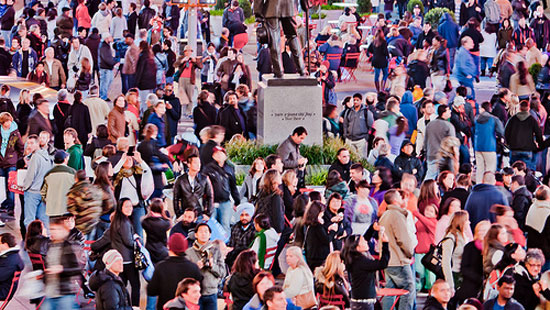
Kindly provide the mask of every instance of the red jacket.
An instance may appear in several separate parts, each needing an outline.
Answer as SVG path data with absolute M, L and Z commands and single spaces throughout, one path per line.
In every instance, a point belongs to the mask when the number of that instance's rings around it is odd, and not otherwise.
M 435 230 L 437 222 L 437 218 L 428 218 L 423 215 L 417 211 L 412 212 L 417 219 L 416 226 L 418 243 L 415 252 L 419 254 L 424 254 L 428 252 L 431 244 L 434 244 L 435 234 Z
M 88 28 L 91 28 L 91 18 L 89 14 L 88 9 L 83 3 L 82 3 L 77 6 L 75 14 L 75 18 L 77 19 L 79 28 L 80 27 Z

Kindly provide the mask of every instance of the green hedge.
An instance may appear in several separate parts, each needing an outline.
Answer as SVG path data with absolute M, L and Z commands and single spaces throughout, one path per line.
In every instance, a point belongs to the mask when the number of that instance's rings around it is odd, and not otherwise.
M 360 14 L 363 13 L 370 13 L 372 10 L 372 4 L 370 0 L 357 0 L 357 4 L 358 4 L 357 10 Z
M 341 7 L 334 5 L 329 4 L 325 5 L 322 5 L 321 8 L 323 10 L 343 10 L 343 7 Z
M 528 71 L 531 75 L 535 84 L 536 84 L 538 77 L 539 74 L 542 68 L 542 65 L 538 63 L 535 63 L 529 67 L 528 70 Z
M 430 23 L 432 25 L 432 29 L 437 30 L 441 16 L 445 13 L 449 13 L 454 21 L 456 21 L 455 19 L 454 12 L 451 11 L 447 8 L 434 8 L 427 12 L 427 13 L 424 17 L 424 22 Z
M 408 4 L 407 5 L 407 11 L 410 11 L 408 12 L 413 13 L 413 10 L 416 5 L 419 5 L 421 11 L 421 15 L 424 14 L 424 8 L 423 4 L 421 0 L 409 0 Z
M 249 18 L 252 16 L 253 12 L 251 4 L 249 0 L 239 0 L 239 5 L 243 10 L 243 11 L 245 18 Z
M 223 9 L 216 9 L 214 10 L 210 10 L 209 12 L 211 16 L 222 16 L 223 14 Z
M 226 143 L 225 147 L 232 162 L 239 165 L 251 165 L 256 158 L 261 157 L 265 159 L 268 155 L 276 153 L 277 145 L 264 145 L 251 141 L 245 141 L 241 142 Z M 340 139 L 334 138 L 325 138 L 322 145 L 301 145 L 300 150 L 301 155 L 308 159 L 308 165 L 331 165 L 336 159 L 337 151 L 341 148 L 352 149 Z M 350 152 L 351 160 L 355 162 L 360 162 L 368 169 L 372 171 L 373 167 L 367 164 L 366 160 L 360 158 L 360 156 L 354 152 Z

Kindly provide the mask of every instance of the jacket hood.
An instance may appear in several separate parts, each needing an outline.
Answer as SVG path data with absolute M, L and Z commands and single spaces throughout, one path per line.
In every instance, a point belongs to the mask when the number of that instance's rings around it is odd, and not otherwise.
M 97 271 L 93 274 L 92 275 L 89 280 L 89 285 L 90 289 L 94 291 L 98 291 L 101 286 L 105 283 L 109 281 L 117 280 L 114 274 L 106 270 L 101 270 L 103 271 Z
M 516 114 L 516 115 L 519 120 L 523 122 L 524 121 L 530 116 L 530 113 L 527 111 L 521 111 Z
M 51 161 L 51 159 L 47 151 L 43 149 L 40 149 L 34 152 L 36 153 L 32 154 L 35 155 L 39 156 L 43 158 L 43 160 Z
M 411 91 L 406 91 L 403 95 L 401 100 L 401 104 L 412 104 L 413 102 L 413 96 Z
M 0 126 L 1 129 L 0 129 L 2 133 L 6 132 L 6 133 L 10 134 L 14 131 L 18 129 L 17 123 L 14 121 L 12 121 L 11 124 L 10 128 L 7 130 L 6 130 L 2 127 Z
M 341 41 L 337 40 L 329 40 L 327 43 L 332 47 L 336 47 L 343 48 L 343 43 Z
M 443 23 L 443 22 L 451 20 L 450 14 L 448 13 L 444 13 L 441 17 L 439 21 L 439 24 Z
M 486 112 L 483 112 L 478 116 L 476 121 L 481 124 L 485 124 L 486 123 L 493 117 L 490 113 Z

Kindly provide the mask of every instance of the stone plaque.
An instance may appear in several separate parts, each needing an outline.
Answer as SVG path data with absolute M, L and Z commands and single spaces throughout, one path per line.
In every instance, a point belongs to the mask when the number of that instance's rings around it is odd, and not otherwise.
M 305 77 L 300 77 L 299 75 L 285 74 L 284 79 L 276 79 L 271 75 L 263 75 L 264 81 L 258 83 L 259 87 L 258 98 L 258 123 L 257 132 L 258 140 L 265 144 L 276 144 L 280 143 L 289 136 L 296 127 L 303 126 L 307 129 L 308 135 L 304 142 L 306 144 L 322 144 L 322 87 L 318 86 L 315 78 Z

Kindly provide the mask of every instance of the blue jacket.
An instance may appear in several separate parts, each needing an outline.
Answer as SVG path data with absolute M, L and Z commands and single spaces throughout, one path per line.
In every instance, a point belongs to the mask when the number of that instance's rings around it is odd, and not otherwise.
M 449 13 L 445 13 L 441 16 L 437 30 L 442 37 L 447 40 L 447 48 L 454 48 L 458 47 L 459 41 L 459 34 L 460 28 L 452 19 Z
M 0 255 L 0 300 L 5 300 L 8 296 L 10 289 L 13 277 L 15 272 L 23 270 L 24 265 L 19 255 L 19 248 L 15 247 L 9 249 L 5 252 Z M 18 287 L 14 287 L 14 293 L 17 288 Z
M 497 136 L 504 137 L 504 131 L 503 126 L 500 120 L 491 114 L 487 112 L 483 112 L 477 116 L 474 125 L 474 131 L 473 135 L 474 143 L 474 150 L 480 152 L 496 152 L 496 146 L 497 148 L 496 140 Z
M 323 54 L 324 54 L 324 58 L 326 61 L 327 56 L 325 55 L 330 54 L 335 54 L 342 55 L 343 51 L 343 48 L 339 45 L 338 44 L 332 45 L 328 42 L 326 43 L 325 43 L 319 47 L 319 52 Z M 340 65 L 341 57 L 338 57 L 338 59 L 334 59 L 328 60 L 330 63 L 330 70 L 338 70 L 338 69 Z
M 22 77 L 22 70 L 23 54 L 22 50 L 20 50 L 14 54 L 12 58 L 12 65 L 13 67 L 16 71 L 18 77 L 21 77 L 26 78 L 26 76 Z M 28 70 L 29 74 L 35 68 L 36 64 L 38 61 L 37 53 L 31 48 L 29 48 Z
M 477 75 L 477 71 L 475 63 L 472 54 L 467 50 L 461 47 L 458 50 L 455 60 L 454 71 L 453 69 L 454 74 L 459 81 L 463 80 L 472 79 Z M 467 78 L 468 75 L 471 78 Z
M 416 44 L 418 37 L 422 32 L 422 28 L 414 26 L 412 23 L 408 28 L 412 33 L 411 41 L 410 41 L 413 46 L 416 46 Z
M 417 109 L 413 103 L 413 97 L 412 92 L 406 91 L 401 99 L 400 110 L 404 117 L 407 119 L 409 128 L 407 135 L 410 136 L 415 129 L 417 125 L 418 117 Z
M 496 186 L 488 184 L 476 184 L 473 188 L 468 198 L 464 209 L 469 213 L 472 230 L 478 222 L 489 219 L 494 223 L 495 217 L 489 211 L 492 205 L 496 204 L 509 205 L 508 201 L 505 196 Z
M 165 122 L 164 117 L 159 117 L 154 111 L 149 117 L 147 123 L 153 124 L 157 127 L 158 131 L 158 134 L 156 138 L 157 140 L 157 144 L 160 148 L 166 146 L 165 127 Z

